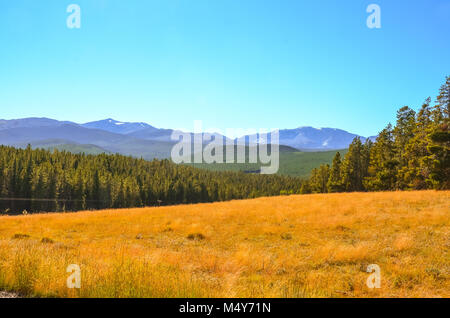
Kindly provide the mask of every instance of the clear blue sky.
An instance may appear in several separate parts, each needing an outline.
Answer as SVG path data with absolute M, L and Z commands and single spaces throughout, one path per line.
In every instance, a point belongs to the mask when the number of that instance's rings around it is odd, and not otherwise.
M 158 127 L 192 129 L 194 120 L 203 120 L 204 126 L 222 128 L 291 128 L 307 126 L 340 128 L 363 135 L 374 135 L 395 117 L 396 110 L 405 104 L 417 108 L 427 96 L 435 96 L 446 75 L 450 75 L 450 0 L 373 0 L 369 1 L 317 0 L 126 0 L 39 0 L 0 1 L 0 118 L 7 119 L 36 116 L 84 122 L 111 117 L 123 121 L 144 121 Z M 371 2 L 381 6 L 382 29 L 368 29 L 366 25 L 366 8 Z M 67 29 L 66 24 L 66 8 L 71 2 L 81 6 L 81 29 Z

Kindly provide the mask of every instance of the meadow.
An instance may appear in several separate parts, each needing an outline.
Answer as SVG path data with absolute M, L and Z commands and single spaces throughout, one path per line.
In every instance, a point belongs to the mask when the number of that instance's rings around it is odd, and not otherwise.
M 14 291 L 23 296 L 40 297 L 450 297 L 450 191 L 394 192 L 297 195 L 213 203 L 162 207 L 0 217 L 0 291 Z M 66 283 L 69 274 L 65 269 L 71 264 L 78 264 L 81 268 L 81 289 L 68 289 Z M 366 272 L 368 264 L 377 264 L 381 270 L 381 288 L 369 289 L 365 283 L 370 274 Z

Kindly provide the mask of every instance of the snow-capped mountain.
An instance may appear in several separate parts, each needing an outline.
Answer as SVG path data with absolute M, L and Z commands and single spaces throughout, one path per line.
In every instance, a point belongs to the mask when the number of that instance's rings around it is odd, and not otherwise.
M 340 129 L 332 128 L 316 128 L 307 126 L 293 129 L 284 129 L 279 131 L 279 144 L 288 146 L 302 150 L 332 150 L 348 148 L 349 145 L 357 135 Z M 259 140 L 264 139 L 254 135 L 249 140 Z M 359 136 L 364 143 L 367 138 Z M 268 140 L 262 142 L 271 142 L 270 134 Z
M 151 129 L 157 130 L 157 129 L 145 123 L 141 122 L 122 122 L 109 118 L 108 119 L 81 124 L 82 127 L 93 129 L 98 129 L 110 132 L 122 134 L 128 134 L 136 132 L 144 129 L 153 130 Z
M 348 147 L 355 137 L 358 137 L 358 135 L 339 129 L 333 128 L 300 127 L 295 129 L 290 129 L 280 130 L 280 139 L 279 144 L 286 145 L 299 149 L 343 149 Z M 367 138 L 360 136 L 361 140 L 364 142 Z

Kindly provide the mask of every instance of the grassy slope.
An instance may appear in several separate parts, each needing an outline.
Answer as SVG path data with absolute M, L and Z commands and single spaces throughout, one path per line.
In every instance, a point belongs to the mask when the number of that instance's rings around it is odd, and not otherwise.
M 91 155 L 96 155 L 104 153 L 110 153 L 110 152 L 98 146 L 90 144 L 81 144 L 71 143 L 66 140 L 58 139 L 50 139 L 39 141 L 35 141 L 30 143 L 33 149 L 39 148 L 44 149 L 52 150 L 56 149 L 61 151 L 65 151 L 73 153 L 83 153 Z M 26 148 L 28 145 L 28 143 L 17 145 L 21 148 Z
M 304 177 L 308 177 L 312 169 L 319 167 L 322 164 L 327 164 L 331 165 L 333 159 L 337 151 L 326 151 L 322 152 L 301 152 L 285 153 L 281 154 L 280 159 L 280 167 L 279 172 L 280 174 L 296 176 Z M 342 157 L 349 151 L 345 149 L 339 151 Z
M 46 148 L 46 149 L 51 150 L 56 149 L 60 151 L 65 151 L 73 153 L 83 153 L 92 155 L 96 155 L 104 153 L 109 154 L 110 152 L 100 147 L 93 145 L 85 145 L 79 144 L 81 145 L 71 144 L 61 144 L 59 145 L 51 146 Z
M 29 142 L 33 148 L 40 148 L 52 150 L 54 149 L 63 150 L 74 153 L 83 153 L 95 155 L 103 153 L 120 153 L 124 155 L 131 156 L 148 160 L 152 160 L 155 158 L 161 159 L 170 157 L 171 150 L 174 144 L 173 143 L 156 141 L 138 140 L 128 140 L 125 142 L 117 142 L 106 147 L 102 147 L 92 144 L 83 144 L 73 143 L 67 140 L 54 138 L 56 139 L 49 139 Z M 21 148 L 27 147 L 28 143 L 22 143 L 14 145 Z
M 308 177 L 312 169 L 318 167 L 322 164 L 331 164 L 333 158 L 337 151 L 309 152 L 280 151 L 280 163 L 279 174 L 303 177 Z M 216 171 L 254 171 L 260 168 L 260 164 L 251 164 L 247 163 L 243 164 L 207 164 L 190 164 L 194 167 Z M 338 150 L 343 157 L 346 154 L 348 150 L 344 149 L 345 150 Z
M 420 192 L 400 192 L 333 194 L 264 198 L 208 204 L 64 214 L 0 217 L 0 289 L 17 291 L 27 295 L 71 297 L 338 297 L 450 297 L 450 259 L 449 191 L 424 191 Z M 70 264 L 80 264 L 82 271 L 81 289 L 68 289 L 66 267 Z M 381 289 L 368 289 L 366 268 L 369 264 L 378 264 L 381 269 Z M 50 238 L 54 243 L 40 242 L 44 238 Z M 27 234 L 29 238 L 24 238 L 16 234 Z

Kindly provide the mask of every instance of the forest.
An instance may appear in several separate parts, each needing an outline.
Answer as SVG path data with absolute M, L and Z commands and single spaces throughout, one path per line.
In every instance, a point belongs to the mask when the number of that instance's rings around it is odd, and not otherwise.
M 431 98 L 427 98 L 421 107 L 417 112 L 407 106 L 400 108 L 397 113 L 397 120 L 395 126 L 389 124 L 379 134 L 375 142 L 367 141 L 363 144 L 359 138 L 355 138 L 351 144 L 344 158 L 337 152 L 331 165 L 322 165 L 318 168 L 313 169 L 309 180 L 302 184 L 300 193 L 314 193 L 370 191 L 418 190 L 429 189 L 443 190 L 450 188 L 450 159 L 449 154 L 450 142 L 449 121 L 450 99 L 450 77 L 446 77 L 446 81 L 441 87 L 435 104 L 432 105 Z
M 90 209 L 120 208 L 220 201 L 278 195 L 282 193 L 297 193 L 301 179 L 285 176 L 249 174 L 241 172 L 214 172 L 182 165 L 177 165 L 168 160 L 158 160 L 148 161 L 116 154 L 85 155 L 56 150 L 52 151 L 30 148 L 20 149 L 0 145 L 0 212 L 9 214 L 37 212 L 74 211 Z

